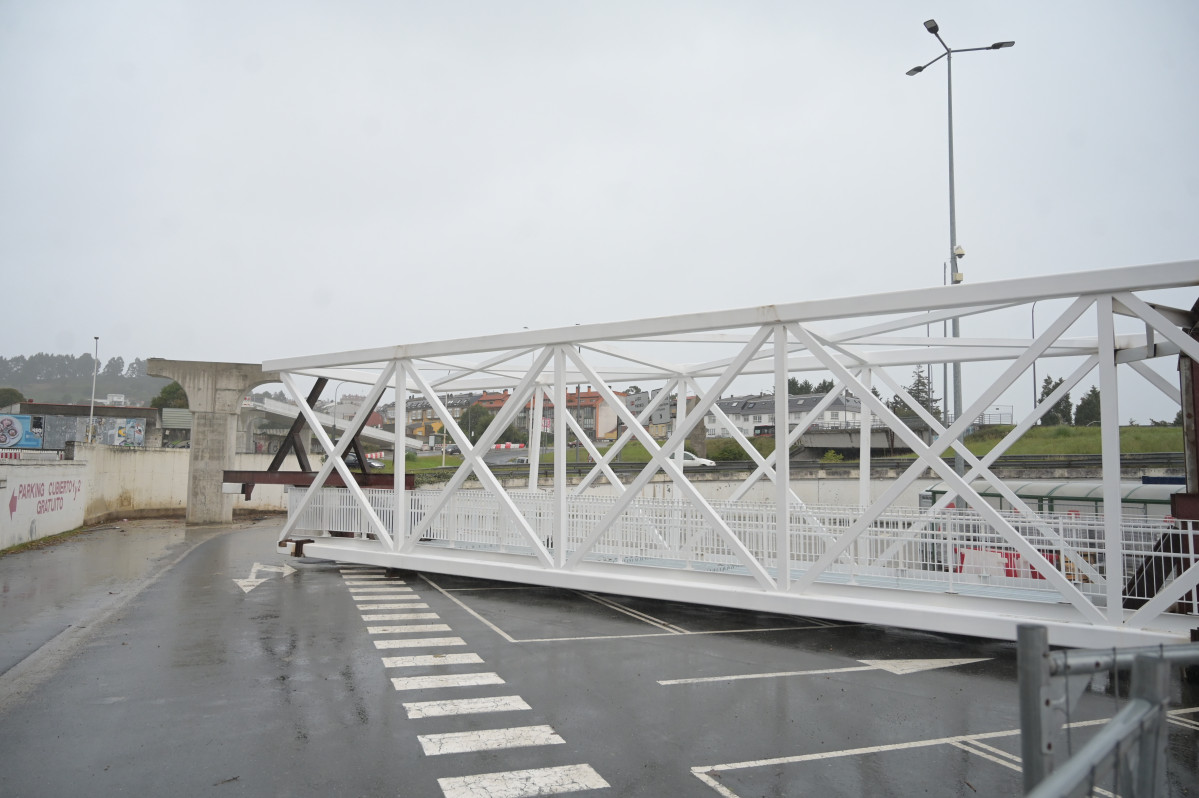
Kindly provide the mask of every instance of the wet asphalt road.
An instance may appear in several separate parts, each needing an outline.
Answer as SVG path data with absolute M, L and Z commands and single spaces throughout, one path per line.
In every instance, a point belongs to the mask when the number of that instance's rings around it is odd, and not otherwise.
M 413 573 L 382 579 L 383 573 L 279 555 L 274 546 L 279 519 L 230 530 L 192 529 L 160 521 L 156 539 L 108 530 L 53 549 L 0 558 L 0 753 L 0 796 L 212 795 L 217 796 L 470 796 L 542 794 L 574 784 L 573 796 L 1017 795 L 1021 790 L 1014 644 L 558 590 Z M 1171 795 L 1199 795 L 1199 732 L 1176 723 L 1171 729 Z M 1117 703 L 1101 683 L 1084 697 L 1078 720 L 1109 717 Z M 486 699 L 495 711 L 433 716 L 459 699 Z M 1199 689 L 1175 684 L 1174 707 L 1199 707 Z M 972 660 L 924 670 L 895 660 Z M 545 778 L 542 793 L 513 791 Z M 85 628 L 63 641 L 62 626 Z

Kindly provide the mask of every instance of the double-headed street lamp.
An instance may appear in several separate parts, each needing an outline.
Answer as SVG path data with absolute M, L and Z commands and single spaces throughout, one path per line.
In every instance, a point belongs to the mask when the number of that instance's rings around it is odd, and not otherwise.
M 966 254 L 957 242 L 953 134 L 952 69 L 952 55 L 956 53 L 1002 49 L 1014 46 L 1015 41 L 1002 41 L 983 47 L 953 49 L 946 44 L 939 33 L 939 27 L 935 20 L 930 19 L 923 24 L 928 32 L 935 36 L 945 51 L 924 65 L 914 67 L 907 72 L 908 77 L 917 75 L 944 57 L 947 64 L 948 90 L 949 213 L 950 231 L 949 253 L 950 279 L 952 284 L 960 284 L 964 275 L 958 270 L 957 261 Z M 962 408 L 961 365 L 956 360 L 953 365 L 953 408 L 955 421 L 961 416 Z M 952 338 L 960 337 L 960 321 L 956 316 L 952 321 Z M 957 472 L 962 473 L 962 463 L 959 455 L 955 460 Z

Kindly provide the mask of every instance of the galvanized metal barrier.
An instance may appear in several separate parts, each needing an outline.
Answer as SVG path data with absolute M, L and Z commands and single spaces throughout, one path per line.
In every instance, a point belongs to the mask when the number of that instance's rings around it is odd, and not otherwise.
M 1036 798 L 1112 794 L 1099 786 L 1110 781 L 1112 790 L 1124 798 L 1154 798 L 1165 794 L 1166 776 L 1167 706 L 1170 666 L 1199 664 L 1199 643 L 1126 649 L 1050 651 L 1046 628 L 1022 624 L 1017 631 L 1021 726 L 1021 751 L 1025 793 Z M 1074 751 L 1069 739 L 1078 701 L 1096 673 L 1112 672 L 1114 689 L 1116 672 L 1132 668 L 1130 699 L 1096 736 Z

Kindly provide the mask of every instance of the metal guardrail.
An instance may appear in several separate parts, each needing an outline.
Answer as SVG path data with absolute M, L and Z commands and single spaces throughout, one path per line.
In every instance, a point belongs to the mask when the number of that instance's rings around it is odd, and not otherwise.
M 1167 707 L 1170 665 L 1199 665 L 1199 643 L 1118 650 L 1069 650 L 1050 652 L 1046 627 L 1022 624 L 1018 629 L 1018 654 L 1023 782 L 1026 795 L 1037 798 L 1094 795 L 1098 782 L 1111 778 L 1113 791 L 1125 798 L 1155 798 L 1166 794 Z M 1091 740 L 1076 751 L 1070 751 L 1068 734 L 1074 711 L 1093 674 L 1132 669 L 1130 700 Z M 1061 747 L 1066 736 L 1066 758 L 1058 763 Z
M 1065 468 L 1098 469 L 1102 468 L 1102 454 L 1074 454 L 1066 455 L 1044 454 L 1032 455 L 1006 455 L 999 457 L 990 468 Z M 1183 452 L 1166 452 L 1162 453 L 1129 453 L 1121 455 L 1121 467 L 1126 468 L 1177 468 L 1181 470 L 1185 467 L 1185 456 Z M 885 457 L 872 459 L 872 467 L 905 467 L 913 463 L 914 457 Z
M 1062 468 L 1097 469 L 1102 468 L 1102 455 L 1007 455 L 999 457 L 990 468 L 1058 469 Z M 1184 452 L 1165 452 L 1161 453 L 1131 453 L 1121 455 L 1121 466 L 1128 469 L 1149 468 L 1176 468 L 1181 472 L 1185 465 Z M 716 461 L 715 467 L 695 467 L 687 469 L 687 473 L 701 474 L 716 471 L 742 471 L 756 469 L 756 464 L 750 460 Z M 857 468 L 858 461 L 825 462 L 817 460 L 791 459 L 792 468 Z M 914 457 L 878 457 L 870 459 L 872 468 L 906 468 L 916 461 Z M 609 464 L 616 473 L 637 472 L 644 468 L 645 462 L 618 462 Z M 592 462 L 567 460 L 568 473 L 588 473 L 594 465 Z M 491 468 L 505 472 L 527 470 L 528 464 L 491 464 Z M 447 471 L 458 466 L 446 466 Z

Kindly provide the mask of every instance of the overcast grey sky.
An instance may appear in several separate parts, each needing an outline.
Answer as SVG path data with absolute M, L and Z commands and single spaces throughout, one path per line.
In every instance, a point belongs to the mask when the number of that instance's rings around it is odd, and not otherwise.
M 543 327 L 746 306 L 940 284 L 948 217 L 944 62 L 914 78 L 904 72 L 937 56 L 940 47 L 921 23 L 934 16 L 953 48 L 1016 40 L 1012 49 L 964 54 L 953 60 L 959 232 L 969 282 L 1199 257 L 1199 2 L 1121 2 L 491 2 L 135 0 L 34 2 L 2 0 L 0 7 L 0 249 L 6 288 L 0 355 L 88 351 L 99 334 L 102 356 L 245 361 Z

